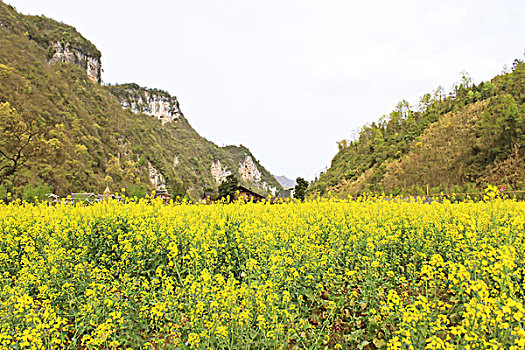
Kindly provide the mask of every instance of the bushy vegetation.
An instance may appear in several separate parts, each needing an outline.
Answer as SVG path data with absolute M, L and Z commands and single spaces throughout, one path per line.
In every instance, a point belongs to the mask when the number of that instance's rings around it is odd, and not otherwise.
M 86 74 L 81 68 L 68 64 L 49 66 L 43 53 L 43 49 L 30 39 L 12 33 L 0 28 L 3 32 L 0 38 L 0 61 L 0 100 L 5 106 L 2 111 L 2 130 L 13 129 L 13 125 L 8 125 L 9 115 L 16 116 L 20 125 L 31 125 L 30 132 L 34 134 L 27 148 L 22 149 L 15 133 L 8 137 L 4 133 L 2 140 L 3 153 L 16 154 L 21 150 L 25 162 L 13 172 L 3 172 L 2 184 L 11 186 L 11 191 L 16 192 L 19 187 L 29 184 L 36 184 L 42 181 L 50 185 L 55 192 L 62 195 L 77 191 L 102 191 L 108 181 L 112 186 L 129 187 L 136 181 L 133 177 L 139 177 L 140 181 L 148 181 L 145 172 L 141 172 L 136 165 L 137 159 L 130 156 L 125 158 L 123 150 L 124 139 L 115 137 L 113 130 L 119 130 L 127 138 L 139 138 L 133 127 L 148 123 L 146 119 L 134 118 L 120 109 L 111 96 L 101 87 L 90 82 Z M 120 150 L 122 154 L 120 166 L 124 174 L 114 173 L 109 165 L 117 158 Z M 0 162 L 3 167 L 7 161 L 3 156 Z M 116 118 L 107 118 L 113 114 Z
M 238 188 L 239 182 L 237 178 L 232 174 L 225 179 L 225 181 L 220 184 L 218 190 L 218 199 L 221 199 L 226 201 L 231 202 L 235 199 Z
M 163 126 L 159 120 L 146 115 L 136 115 L 122 109 L 118 101 L 112 94 L 133 87 L 140 89 L 136 84 L 105 87 L 91 82 L 83 69 L 71 64 L 48 65 L 49 44 L 58 41 L 82 46 L 83 51 L 96 57 L 100 56 L 99 51 L 73 28 L 44 17 L 24 16 L 0 1 L 0 123 L 3 134 L 0 143 L 0 183 L 17 197 L 23 197 L 26 185 L 37 186 L 44 182 L 52 192 L 62 196 L 75 192 L 90 192 L 101 193 L 108 184 L 112 190 L 126 189 L 149 193 L 153 189 L 148 177 L 148 162 L 161 172 L 166 180 L 169 192 L 175 197 L 203 198 L 205 188 L 217 193 L 217 185 L 210 173 L 211 162 L 218 159 L 234 171 L 246 155 L 251 155 L 247 149 L 232 153 L 202 138 L 185 119 Z M 261 167 L 264 181 L 279 187 L 272 175 Z M 167 94 L 159 90 L 150 91 Z
M 48 59 L 52 48 L 52 44 L 56 43 L 60 43 L 63 45 L 69 44 L 74 48 L 78 49 L 88 55 L 95 58 L 100 59 L 102 53 L 88 40 L 79 34 L 74 27 L 64 24 L 43 16 L 24 16 L 23 18 L 27 28 L 27 35 L 30 39 L 35 41 L 44 48 L 47 48 Z
M 300 177 L 299 176 L 296 180 L 296 185 L 294 189 L 294 198 L 298 199 L 302 201 L 305 199 L 306 193 L 309 186 L 309 183 L 304 179 Z
M 517 59 L 513 65 L 512 70 L 478 85 L 473 84 L 466 73 L 448 96 L 440 86 L 433 94 L 425 94 L 415 107 L 404 101 L 400 102 L 390 114 L 371 124 L 363 127 L 357 140 L 349 141 L 344 140 L 339 143 L 339 151 L 333 160 L 331 166 L 312 186 L 311 191 L 321 193 L 332 191 L 348 194 L 356 194 L 369 192 L 397 194 L 424 194 L 428 185 L 430 193 L 458 191 L 463 192 L 482 187 L 486 183 L 506 184 L 508 189 L 525 189 L 525 133 L 525 64 Z
M 0 349 L 66 348 L 71 349 L 267 349 L 271 348 L 310 349 L 376 349 L 492 348 L 521 349 L 525 343 L 524 317 L 525 203 L 497 198 L 497 190 L 489 189 L 485 202 L 441 203 L 425 204 L 376 200 L 344 201 L 330 199 L 272 205 L 261 203 L 236 203 L 229 205 L 165 205 L 160 202 L 104 203 L 88 206 L 0 204 Z

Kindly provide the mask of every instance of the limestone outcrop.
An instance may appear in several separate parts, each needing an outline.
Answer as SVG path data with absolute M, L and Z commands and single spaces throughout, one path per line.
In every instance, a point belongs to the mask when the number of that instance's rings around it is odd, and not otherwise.
M 212 162 L 211 169 L 211 174 L 215 181 L 219 184 L 225 181 L 228 176 L 232 174 L 231 171 L 227 170 L 226 166 L 223 167 L 219 159 L 216 162 Z
M 163 125 L 170 122 L 178 120 L 183 117 L 177 98 L 162 90 L 142 88 L 135 84 L 126 84 L 120 85 L 110 86 L 111 91 L 118 99 L 124 109 L 129 109 L 136 114 L 143 113 L 157 118 L 162 121 Z
M 161 172 L 154 168 L 152 164 L 148 162 L 149 174 L 149 178 L 151 183 L 154 187 L 157 190 L 164 189 L 166 188 L 166 184 L 165 179 Z
M 101 83 L 101 62 L 100 58 L 88 55 L 85 51 L 80 48 L 74 47 L 69 43 L 55 42 L 51 44 L 53 54 L 49 61 L 51 64 L 59 62 L 66 62 L 75 64 L 85 69 L 88 76 L 94 83 Z
M 242 180 L 248 181 L 254 183 L 259 183 L 261 180 L 261 174 L 257 166 L 253 160 L 253 158 L 249 156 L 246 156 L 245 160 L 241 163 L 240 162 L 238 171 L 240 175 Z
M 273 195 L 275 195 L 277 188 L 268 184 L 266 181 L 262 181 L 262 175 L 255 162 L 251 156 L 246 156 L 245 160 L 239 164 L 238 171 L 240 175 L 242 180 L 252 183 L 256 187 L 265 191 L 269 192 Z

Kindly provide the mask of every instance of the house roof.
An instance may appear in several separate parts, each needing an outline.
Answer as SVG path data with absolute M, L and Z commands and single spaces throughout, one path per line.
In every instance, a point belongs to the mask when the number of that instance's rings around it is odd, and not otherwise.
M 238 185 L 238 189 L 239 191 L 243 191 L 247 192 L 253 196 L 262 197 L 262 198 L 266 198 L 266 195 L 263 194 L 255 191 L 256 190 L 251 189 L 244 185 Z
M 71 193 L 70 196 L 74 199 L 78 197 L 79 198 L 88 198 L 92 196 L 95 196 L 95 193 Z

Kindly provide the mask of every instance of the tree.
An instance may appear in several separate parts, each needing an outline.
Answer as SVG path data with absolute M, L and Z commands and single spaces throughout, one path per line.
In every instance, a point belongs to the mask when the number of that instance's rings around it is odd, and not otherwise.
M 460 86 L 461 86 L 466 90 L 468 90 L 472 85 L 472 79 L 467 71 L 462 71 L 461 73 L 460 71 L 461 77 L 461 81 Z
M 306 193 L 307 187 L 308 189 L 309 184 L 306 180 L 300 177 L 296 178 L 296 182 L 294 198 L 299 199 L 302 201 L 304 201 Z
M 34 124 L 30 121 L 25 120 L 20 113 L 7 102 L 0 104 L 0 129 L 1 133 L 0 144 L 0 182 L 14 175 L 27 161 L 36 150 L 36 143 L 38 132 Z
M 219 198 L 223 198 L 228 199 L 230 203 L 231 202 L 235 199 L 235 195 L 238 188 L 239 182 L 236 176 L 232 174 L 231 174 L 226 177 L 226 178 L 224 182 L 223 182 L 219 185 L 218 190 Z
M 181 200 L 185 197 L 188 189 L 186 184 L 180 179 L 176 179 L 172 181 L 170 180 L 172 179 L 168 179 L 169 183 L 169 186 L 172 198 L 178 199 Z

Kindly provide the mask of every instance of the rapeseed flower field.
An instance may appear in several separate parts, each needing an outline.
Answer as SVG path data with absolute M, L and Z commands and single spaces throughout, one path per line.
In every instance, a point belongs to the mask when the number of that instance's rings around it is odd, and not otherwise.
M 495 199 L 479 202 L 409 203 L 401 201 L 318 199 L 274 205 L 263 203 L 198 205 L 137 201 L 121 204 L 112 202 L 86 206 L 11 203 L 0 205 L 0 349 L 413 349 L 525 349 L 524 267 L 525 263 L 525 203 L 506 199 Z

